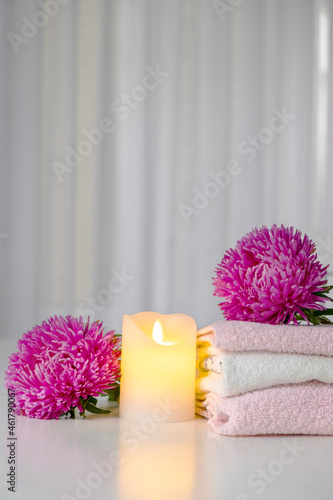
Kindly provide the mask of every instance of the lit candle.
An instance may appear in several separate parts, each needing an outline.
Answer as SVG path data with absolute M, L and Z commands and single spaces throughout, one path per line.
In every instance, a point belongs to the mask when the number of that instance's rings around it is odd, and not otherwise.
M 194 418 L 195 406 L 196 324 L 192 317 L 182 314 L 174 314 L 166 315 L 153 312 L 142 312 L 131 316 L 123 315 L 121 373 L 120 400 L 120 416 L 125 419 L 136 420 L 148 418 L 155 422 L 170 422 L 190 420 Z

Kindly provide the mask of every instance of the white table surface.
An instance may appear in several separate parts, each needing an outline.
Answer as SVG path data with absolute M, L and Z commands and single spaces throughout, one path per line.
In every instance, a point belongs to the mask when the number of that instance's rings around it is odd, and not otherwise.
M 89 416 L 85 419 L 46 421 L 16 416 L 16 493 L 7 492 L 6 477 L 8 470 L 7 392 L 1 387 L 1 440 L 0 485 L 1 499 L 28 500 L 71 500 L 75 499 L 104 500 L 257 500 L 333 500 L 333 437 L 284 436 L 272 437 L 222 437 L 213 432 L 206 420 L 199 417 L 190 422 L 166 424 L 156 424 L 156 428 L 139 429 L 138 438 L 132 424 L 119 419 L 117 409 L 109 416 Z M 8 354 L 15 349 L 15 342 L 0 340 L 1 372 L 6 370 Z M 102 398 L 104 406 L 109 404 Z

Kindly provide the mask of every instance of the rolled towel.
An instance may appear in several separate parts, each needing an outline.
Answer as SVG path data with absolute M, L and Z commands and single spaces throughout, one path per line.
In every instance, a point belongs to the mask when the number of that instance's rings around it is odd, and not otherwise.
M 333 356 L 333 325 L 317 326 L 273 325 L 269 324 L 240 321 L 220 321 L 198 330 L 197 343 L 198 347 L 204 347 L 209 345 L 213 345 L 217 348 L 232 351 L 264 351 L 306 354 Z
M 316 380 L 321 382 L 333 384 L 333 357 L 322 356 L 254 351 L 234 352 L 218 350 L 214 346 L 209 352 L 217 351 L 219 354 L 212 355 L 206 358 L 202 357 L 208 352 L 206 348 L 197 350 L 199 374 L 196 381 L 196 393 L 214 392 L 222 397 L 234 396 L 248 392 L 284 384 L 295 384 Z
M 216 373 L 222 375 L 224 375 L 223 359 L 223 354 L 219 354 L 217 355 L 200 358 L 201 357 L 197 358 L 197 368 L 199 376 L 206 376 L 207 372 L 211 372 Z
M 200 371 L 205 371 L 212 370 L 221 373 L 220 369 L 218 365 L 220 361 L 220 357 L 223 351 L 211 345 L 207 345 L 203 347 L 197 347 L 196 353 L 197 361 L 197 369 Z
M 222 435 L 237 436 L 272 434 L 297 434 L 320 435 L 333 435 L 333 385 L 316 382 L 309 383 L 283 386 L 265 389 L 228 398 L 223 398 L 213 393 L 209 393 L 204 400 L 196 399 L 196 409 L 197 413 L 207 418 L 209 423 L 215 431 Z

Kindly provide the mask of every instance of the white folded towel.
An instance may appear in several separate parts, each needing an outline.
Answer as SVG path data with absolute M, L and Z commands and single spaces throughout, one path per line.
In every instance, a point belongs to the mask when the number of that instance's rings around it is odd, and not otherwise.
M 214 352 L 198 349 L 198 361 L 197 366 L 199 371 L 196 383 L 196 389 L 197 395 L 209 392 L 213 392 L 223 397 L 233 396 L 256 390 L 258 390 L 285 384 L 293 384 L 302 383 L 314 380 L 331 384 L 333 383 L 333 357 L 323 356 L 283 353 L 277 353 L 265 351 L 251 351 L 235 352 L 218 350 L 214 347 Z

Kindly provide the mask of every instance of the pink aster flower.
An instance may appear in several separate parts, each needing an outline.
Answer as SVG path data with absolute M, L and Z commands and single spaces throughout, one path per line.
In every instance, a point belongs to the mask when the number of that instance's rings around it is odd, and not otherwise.
M 216 269 L 216 277 L 212 279 L 215 287 L 214 295 L 226 299 L 218 305 L 227 320 L 238 320 L 269 323 L 274 324 L 296 322 L 303 319 L 314 324 L 331 322 L 321 314 L 332 314 L 332 309 L 326 309 L 323 303 L 331 299 L 324 293 L 333 288 L 328 286 L 325 277 L 328 266 L 323 267 L 317 259 L 315 251 L 315 244 L 305 234 L 303 238 L 301 231 L 274 225 L 270 230 L 264 226 L 260 230 L 256 228 L 238 241 L 234 249 L 229 249 Z
M 18 341 L 18 351 L 10 356 L 6 377 L 5 386 L 15 392 L 16 413 L 30 417 L 45 419 L 57 418 L 69 412 L 73 418 L 76 406 L 84 416 L 85 410 L 97 413 L 109 413 L 109 411 L 96 408 L 97 396 L 115 388 L 120 375 L 120 342 L 112 330 L 103 336 L 104 330 L 101 322 L 84 323 L 81 317 L 77 319 L 69 316 L 65 318 L 60 316 L 44 321 L 41 326 L 36 326 L 30 331 L 23 334 L 22 339 Z

